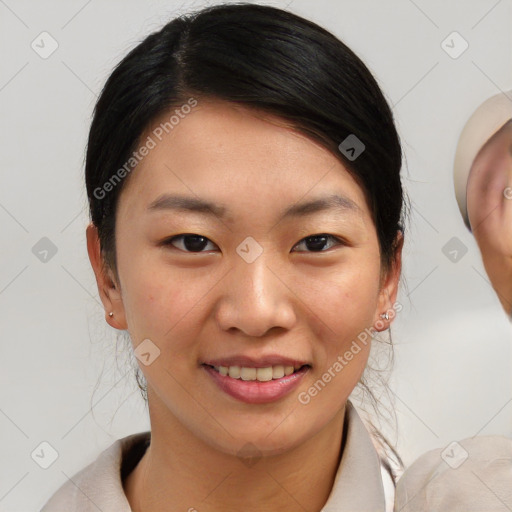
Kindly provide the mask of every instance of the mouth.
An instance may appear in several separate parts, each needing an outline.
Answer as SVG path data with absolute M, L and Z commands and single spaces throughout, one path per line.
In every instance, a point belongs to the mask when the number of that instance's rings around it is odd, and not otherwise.
M 311 369 L 311 364 L 298 364 L 294 366 L 275 365 L 268 367 L 260 367 L 220 366 L 204 363 L 201 366 L 220 390 L 238 401 L 250 404 L 263 404 L 277 401 L 288 395 L 299 386 Z
M 219 365 L 214 365 L 203 363 L 202 366 L 213 369 L 216 372 L 225 377 L 229 377 L 236 380 L 267 382 L 273 380 L 278 380 L 293 374 L 301 373 L 312 366 L 308 364 L 284 365 L 275 365 L 264 367 L 225 366 Z

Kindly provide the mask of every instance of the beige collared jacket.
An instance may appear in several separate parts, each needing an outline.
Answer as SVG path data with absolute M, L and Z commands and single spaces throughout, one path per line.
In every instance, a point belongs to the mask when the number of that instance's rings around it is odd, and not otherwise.
M 150 442 L 150 431 L 134 434 L 118 440 L 100 454 L 94 462 L 83 469 L 62 485 L 43 507 L 42 512 L 132 512 L 123 489 L 123 480 L 140 460 Z M 385 493 L 382 467 L 380 459 L 367 430 L 353 405 L 347 400 L 345 419 L 346 442 L 331 492 L 321 512 L 386 512 L 393 500 L 393 496 Z

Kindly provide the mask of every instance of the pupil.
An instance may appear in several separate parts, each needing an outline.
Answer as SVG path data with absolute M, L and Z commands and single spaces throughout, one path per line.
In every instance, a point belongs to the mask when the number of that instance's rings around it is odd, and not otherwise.
M 207 245 L 206 238 L 198 235 L 188 235 L 184 237 L 184 244 L 187 250 L 192 251 L 200 251 Z
M 309 237 L 308 239 L 309 241 L 313 240 L 313 245 L 309 244 L 308 245 L 310 249 L 312 248 L 314 249 L 315 247 L 319 249 L 322 249 L 325 245 L 327 237 L 322 235 L 316 235 L 318 236 Z M 317 242 L 321 241 L 320 242 L 320 243 Z

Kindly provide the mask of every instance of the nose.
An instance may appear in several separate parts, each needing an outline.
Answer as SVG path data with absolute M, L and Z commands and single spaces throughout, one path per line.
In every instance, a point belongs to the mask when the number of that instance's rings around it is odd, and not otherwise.
M 249 263 L 238 257 L 234 259 L 233 268 L 222 281 L 222 287 L 215 314 L 218 325 L 225 331 L 236 330 L 252 337 L 261 337 L 274 328 L 291 329 L 296 321 L 294 294 L 284 275 L 280 275 L 277 265 L 273 265 L 271 260 L 264 251 L 255 261 Z

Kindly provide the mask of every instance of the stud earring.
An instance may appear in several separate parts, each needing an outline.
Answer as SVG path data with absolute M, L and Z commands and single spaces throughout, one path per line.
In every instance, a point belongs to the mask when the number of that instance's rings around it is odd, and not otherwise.
M 114 313 L 112 312 L 110 312 L 109 315 L 111 317 L 113 317 Z
M 381 313 L 380 317 L 386 319 L 384 320 L 389 320 L 389 316 L 387 312 L 386 312 L 382 314 Z

